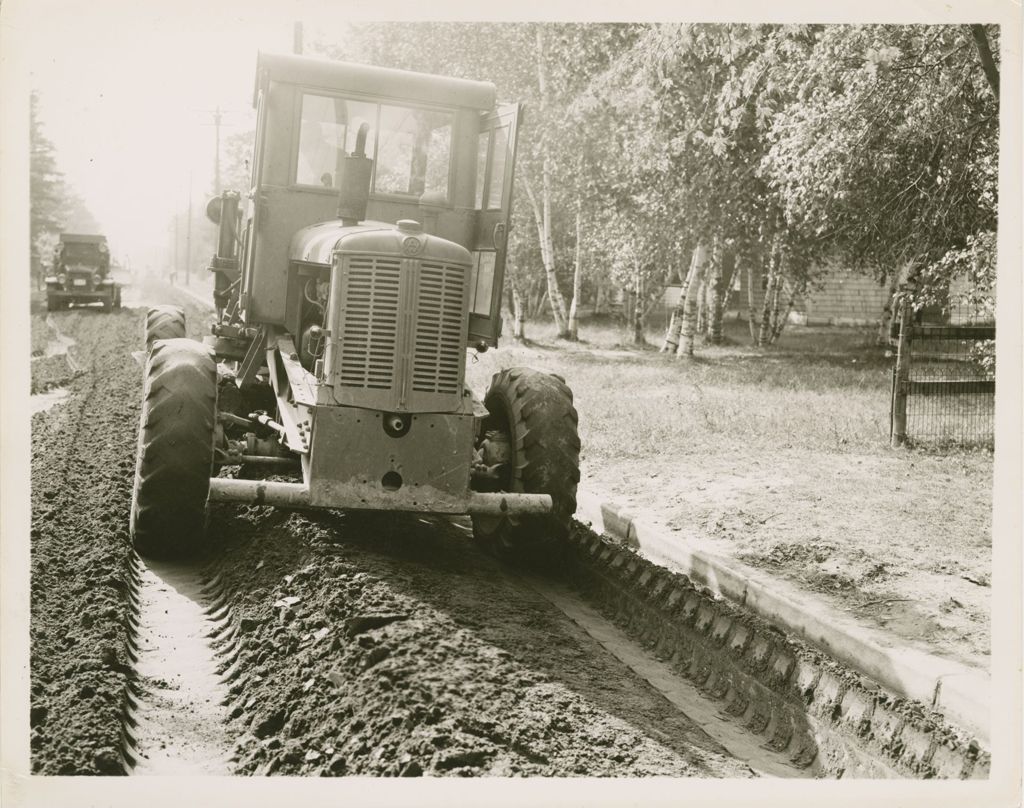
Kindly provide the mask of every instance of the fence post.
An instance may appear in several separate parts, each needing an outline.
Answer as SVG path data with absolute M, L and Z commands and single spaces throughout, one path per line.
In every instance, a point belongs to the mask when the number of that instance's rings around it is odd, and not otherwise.
M 891 423 L 891 446 L 895 448 L 903 445 L 906 440 L 907 414 L 907 383 L 909 379 L 910 359 L 910 331 L 912 316 L 910 305 L 904 300 L 899 308 L 900 326 L 893 381 Z

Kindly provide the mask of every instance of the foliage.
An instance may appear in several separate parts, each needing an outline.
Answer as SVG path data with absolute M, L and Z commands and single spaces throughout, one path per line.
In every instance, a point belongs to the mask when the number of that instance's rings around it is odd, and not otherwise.
M 30 191 L 30 247 L 33 270 L 37 271 L 41 268 L 49 266 L 60 232 L 100 233 L 100 226 L 81 198 L 70 189 L 58 167 L 53 144 L 45 134 L 38 112 L 38 96 L 34 92 L 30 97 L 30 152 L 29 169 Z
M 987 231 L 974 235 L 968 235 L 965 248 L 951 250 L 925 268 L 918 277 L 914 303 L 919 306 L 941 304 L 960 304 L 968 306 L 979 318 L 994 319 L 995 313 L 996 261 L 996 232 Z M 950 299 L 950 284 L 958 280 L 962 281 L 963 291 L 956 300 Z
M 55 236 L 63 229 L 64 221 L 63 205 L 67 192 L 63 176 L 57 167 L 53 144 L 45 134 L 38 116 L 38 98 L 34 92 L 30 99 L 30 235 L 33 267 L 39 266 L 39 262 L 48 260 L 52 249 L 45 251 L 46 247 L 55 241 Z
M 495 82 L 499 97 L 525 101 L 526 115 L 520 131 L 518 227 L 510 235 L 510 258 L 523 289 L 544 283 L 544 245 L 529 217 L 546 222 L 556 283 L 568 289 L 577 244 L 576 215 L 579 210 L 584 291 L 609 283 L 656 300 L 665 281 L 680 277 L 696 244 L 719 245 L 707 283 L 717 286 L 726 255 L 738 257 L 742 269 L 767 278 L 761 341 L 777 339 L 788 303 L 815 288 L 826 265 L 871 272 L 881 281 L 911 263 L 925 288 L 944 288 L 957 274 L 966 278 L 977 298 L 991 297 L 986 274 L 993 266 L 997 200 L 998 82 L 998 31 L 996 26 L 699 24 L 374 23 L 353 25 L 344 52 L 329 48 L 330 55 Z M 526 184 L 548 207 L 524 205 Z
M 223 140 L 221 163 L 221 187 L 226 190 L 234 190 L 244 194 L 248 192 L 251 179 L 251 161 L 255 139 L 255 131 L 247 130 L 228 135 Z
M 997 168 L 998 100 L 990 93 L 969 33 L 963 26 L 922 26 L 860 25 L 818 27 L 799 49 L 799 69 L 778 75 L 793 100 L 778 112 L 772 127 L 772 146 L 763 169 L 789 218 L 801 222 L 851 266 L 868 266 L 882 277 L 907 261 L 924 264 L 937 260 L 948 251 L 964 246 L 968 235 L 995 228 Z

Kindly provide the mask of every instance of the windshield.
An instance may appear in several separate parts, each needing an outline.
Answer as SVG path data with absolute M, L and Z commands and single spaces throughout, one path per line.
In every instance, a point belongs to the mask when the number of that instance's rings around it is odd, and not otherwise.
M 447 202 L 453 118 L 453 113 L 411 107 L 388 105 L 310 94 L 304 94 L 302 102 L 295 176 L 297 184 L 336 189 L 341 157 L 355 150 L 357 134 L 361 125 L 366 124 L 368 129 L 364 155 L 375 160 L 373 191 L 380 194 L 416 196 L 424 201 Z
M 61 254 L 64 262 L 85 263 L 94 265 L 98 265 L 106 258 L 106 253 L 101 251 L 99 243 L 89 242 L 67 242 L 62 244 Z

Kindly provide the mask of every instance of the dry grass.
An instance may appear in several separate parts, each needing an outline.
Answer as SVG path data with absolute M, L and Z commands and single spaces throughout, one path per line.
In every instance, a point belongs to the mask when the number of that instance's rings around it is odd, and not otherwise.
M 736 343 L 747 335 L 734 326 L 726 333 L 732 345 L 699 347 L 697 358 L 688 361 L 656 352 L 654 334 L 646 349 L 624 345 L 620 330 L 608 326 L 584 329 L 585 340 L 575 344 L 553 339 L 553 328 L 531 323 L 532 342 L 526 346 L 507 344 L 498 351 L 483 355 L 470 371 L 478 383 L 496 369 L 521 363 L 537 366 L 565 376 L 575 393 L 588 455 L 595 463 L 618 458 L 656 458 L 737 449 L 769 452 L 783 448 L 835 449 L 840 451 L 871 450 L 888 439 L 889 361 L 871 341 L 871 332 L 850 329 L 804 329 L 784 336 L 779 346 L 763 350 Z
M 584 483 L 616 501 L 633 506 L 707 549 L 771 571 L 913 641 L 923 639 L 933 648 L 983 665 L 988 653 L 989 589 L 967 580 L 986 582 L 990 577 L 992 454 L 979 450 L 913 451 L 888 448 L 891 361 L 875 343 L 873 329 L 793 328 L 772 349 L 751 348 L 744 324 L 728 323 L 726 346 L 698 346 L 695 360 L 681 360 L 657 352 L 658 335 L 650 334 L 648 347 L 632 347 L 625 332 L 610 326 L 583 326 L 581 343 L 559 341 L 548 324 L 530 324 L 528 345 L 505 344 L 469 363 L 469 380 L 478 391 L 485 389 L 491 373 L 508 366 L 527 365 L 563 375 L 573 390 L 580 417 Z

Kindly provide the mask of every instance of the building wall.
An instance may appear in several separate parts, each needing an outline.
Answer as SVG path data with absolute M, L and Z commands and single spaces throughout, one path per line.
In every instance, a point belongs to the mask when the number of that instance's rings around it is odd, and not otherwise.
M 796 323 L 810 325 L 874 325 L 878 323 L 888 296 L 888 289 L 869 277 L 839 269 L 833 269 L 827 273 L 820 288 L 795 301 L 791 320 Z M 747 275 L 744 271 L 735 282 L 726 303 L 726 318 L 746 319 L 748 306 Z M 677 301 L 681 290 L 680 285 L 667 286 L 663 300 L 664 311 L 670 311 Z M 764 299 L 759 273 L 755 273 L 754 303 L 755 317 L 759 318 Z M 666 315 L 659 313 L 662 320 Z

